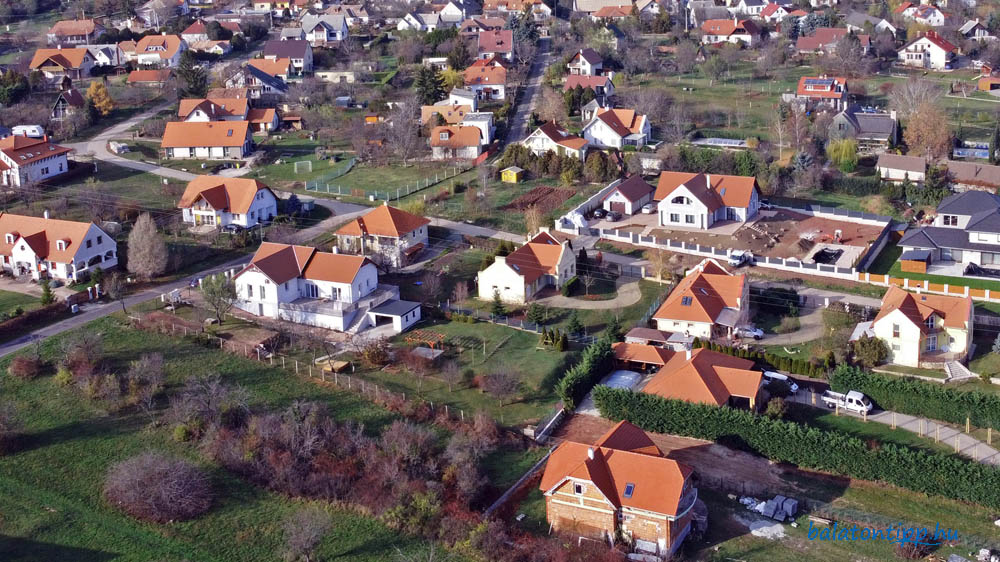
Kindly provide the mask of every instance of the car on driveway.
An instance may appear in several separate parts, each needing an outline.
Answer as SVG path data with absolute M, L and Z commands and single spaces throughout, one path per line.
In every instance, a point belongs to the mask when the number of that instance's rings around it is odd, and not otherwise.
M 763 376 L 765 380 L 765 387 L 773 381 L 782 381 L 787 383 L 792 394 L 796 394 L 800 387 L 791 378 L 784 374 L 772 371 L 764 371 Z
M 189 282 L 189 287 L 192 288 L 197 288 L 200 286 L 200 282 L 204 279 L 204 276 L 194 276 Z
M 654 203 L 648 203 L 642 207 L 642 213 L 647 214 L 655 214 L 656 210 L 656 204 Z
M 741 338 L 752 338 L 756 340 L 760 340 L 764 334 L 761 329 L 750 326 L 742 326 L 744 327 L 737 328 L 735 332 L 736 335 Z
M 605 209 L 602 208 L 598 208 L 593 211 L 593 217 L 597 219 L 602 219 L 606 217 L 608 213 Z
M 230 224 L 225 225 L 221 228 L 221 232 L 231 234 L 236 234 L 245 230 L 242 226 L 235 224 L 230 223 Z
M 607 217 L 609 221 L 613 222 L 621 220 L 623 216 L 620 212 L 616 211 L 610 211 Z

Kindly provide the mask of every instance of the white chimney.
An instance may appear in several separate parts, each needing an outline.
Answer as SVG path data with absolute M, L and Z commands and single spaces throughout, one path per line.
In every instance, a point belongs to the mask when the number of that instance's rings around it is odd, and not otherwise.
M 690 344 L 688 344 L 685 349 L 686 359 L 687 361 L 691 360 L 692 356 L 692 350 Z
M 48 209 L 45 209 L 43 213 L 43 217 L 46 219 L 48 219 L 50 218 L 50 214 Z
M 595 456 L 593 447 L 588 447 L 588 457 L 590 460 L 594 460 Z

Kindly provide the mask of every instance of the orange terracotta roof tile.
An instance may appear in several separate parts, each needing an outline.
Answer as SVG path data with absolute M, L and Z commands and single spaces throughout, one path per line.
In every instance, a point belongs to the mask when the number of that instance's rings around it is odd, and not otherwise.
M 435 147 L 462 148 L 477 146 L 481 145 L 482 135 L 482 130 L 474 126 L 438 126 L 433 128 L 430 134 L 430 146 Z M 441 137 L 445 134 L 445 138 Z
M 281 58 L 273 60 L 269 59 L 259 59 L 255 58 L 250 60 L 247 64 L 273 77 L 287 76 L 291 67 L 291 60 L 288 58 Z
M 246 121 L 216 121 L 214 122 L 168 122 L 161 142 L 161 148 L 208 147 L 238 147 L 243 145 L 247 140 L 250 124 Z
M 472 112 L 472 105 L 451 104 L 453 105 L 426 105 L 421 107 L 421 123 L 426 124 L 439 115 L 449 124 L 457 124 L 463 121 L 468 113 Z
M 745 283 L 745 275 L 734 275 L 727 272 L 719 273 L 713 272 L 720 267 L 706 259 L 702 264 L 712 264 L 707 272 L 697 268 L 688 273 L 671 292 L 653 316 L 654 319 L 674 320 L 688 322 L 717 322 L 724 309 L 739 309 L 747 304 L 741 302 Z
M 229 99 L 223 98 L 186 98 L 180 100 L 179 104 L 178 115 L 182 119 L 186 118 L 196 109 L 200 108 L 208 114 L 210 119 L 220 119 L 231 116 L 243 116 L 247 114 L 249 104 L 248 99 L 244 98 L 240 99 L 236 98 Z
M 242 178 L 232 178 L 210 175 L 202 175 L 189 182 L 177 207 L 188 208 L 203 198 L 216 210 L 240 214 L 244 214 L 248 212 L 258 192 L 262 190 L 271 191 L 268 187 L 257 180 Z
M 375 208 L 363 216 L 349 222 L 336 231 L 337 235 L 354 236 L 371 235 L 397 238 L 402 237 L 419 228 L 430 223 L 429 219 L 386 205 Z
M 276 284 L 282 284 L 301 275 L 313 254 L 317 252 L 316 248 L 301 246 L 264 242 L 253 256 L 249 264 L 237 274 L 234 278 L 250 270 L 257 270 L 264 274 Z
M 633 362 L 660 365 L 664 365 L 674 356 L 675 352 L 669 349 L 650 345 L 634 343 L 617 342 L 612 345 L 614 355 L 616 360 L 624 362 Z
M 273 123 L 276 115 L 276 110 L 273 108 L 251 108 L 247 114 L 247 121 L 256 124 Z
M 149 35 L 141 38 L 136 44 L 135 51 L 137 55 L 148 54 L 157 54 L 161 60 L 169 59 L 176 55 L 181 46 L 182 40 L 178 35 Z
M 57 36 L 89 35 L 94 33 L 97 27 L 96 22 L 92 19 L 87 19 L 79 20 L 75 19 L 73 20 L 62 20 L 57 22 L 49 29 L 48 33 Z
M 30 164 L 39 160 L 72 152 L 70 148 L 60 146 L 50 142 L 47 136 L 40 139 L 17 135 L 11 135 L 0 140 L 0 150 L 13 161 L 20 166 Z
M 507 70 L 501 66 L 471 66 L 464 71 L 464 82 L 466 86 L 481 85 L 502 85 L 506 84 L 506 80 Z
M 342 254 L 336 254 L 325 252 L 315 252 L 302 274 L 303 278 L 311 280 L 350 284 L 356 277 L 363 266 L 372 263 L 367 257 Z
M 135 70 L 130 73 L 127 80 L 128 83 L 144 83 L 142 82 L 155 83 L 164 82 L 170 79 L 173 75 L 173 71 L 170 69 L 156 69 L 154 70 Z
M 52 219 L 3 213 L 0 218 L 0 255 L 10 256 L 14 244 L 7 244 L 6 234 L 13 234 L 16 240 L 23 238 L 39 258 L 60 263 L 70 263 L 81 246 L 89 230 L 93 223 Z M 65 249 L 60 249 L 57 243 L 60 239 L 65 242 Z
M 756 178 L 751 176 L 736 176 L 717 174 L 701 174 L 697 173 L 664 171 L 660 173 L 654 200 L 661 201 L 669 197 L 672 192 L 683 185 L 712 212 L 722 206 L 738 207 L 747 208 L 750 204 L 753 193 L 756 189 Z
M 555 274 L 565 248 L 557 239 L 545 232 L 541 232 L 525 244 L 510 254 L 505 259 L 506 264 L 524 277 L 526 283 L 531 283 L 546 274 Z
M 693 351 L 689 360 L 685 354 L 677 353 L 641 390 L 646 393 L 654 394 L 667 398 L 721 406 L 728 404 L 729 398 L 733 396 L 748 398 L 755 398 L 761 385 L 763 374 L 758 370 L 754 370 L 754 361 L 700 348 Z
M 30 69 L 37 69 L 43 66 L 49 61 L 54 64 L 66 69 L 76 69 L 80 67 L 89 56 L 88 48 L 82 47 L 75 48 L 47 49 L 37 49 L 29 65 Z
M 972 297 L 964 297 L 911 293 L 898 287 L 891 286 L 883 296 L 880 310 L 872 323 L 876 323 L 896 310 L 901 312 L 924 332 L 929 331 L 925 323 L 932 314 L 942 318 L 943 326 L 961 329 L 969 329 L 968 323 L 973 307 Z

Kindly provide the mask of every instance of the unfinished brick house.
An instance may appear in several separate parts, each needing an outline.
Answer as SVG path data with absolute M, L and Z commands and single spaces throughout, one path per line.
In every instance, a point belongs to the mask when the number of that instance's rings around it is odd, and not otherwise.
M 562 443 L 549 458 L 540 485 L 546 499 L 546 515 L 553 531 L 599 540 L 612 541 L 618 532 L 633 540 L 637 551 L 668 557 L 677 550 L 691 530 L 693 507 L 697 499 L 697 491 L 692 482 L 693 469 L 663 456 L 662 452 L 642 430 L 623 420 L 592 445 L 568 441 Z

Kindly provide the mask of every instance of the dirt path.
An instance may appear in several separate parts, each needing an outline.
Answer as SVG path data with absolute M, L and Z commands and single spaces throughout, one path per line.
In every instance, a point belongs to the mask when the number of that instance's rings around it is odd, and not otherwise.
M 640 301 L 642 296 L 637 282 L 622 284 L 618 289 L 616 297 L 608 300 L 595 300 L 591 301 L 575 298 L 565 297 L 560 294 L 538 299 L 534 302 L 550 307 L 570 309 L 599 310 L 619 309 L 634 305 Z

